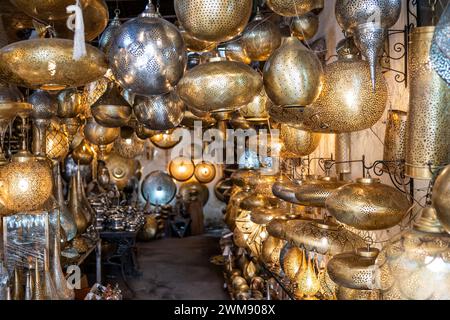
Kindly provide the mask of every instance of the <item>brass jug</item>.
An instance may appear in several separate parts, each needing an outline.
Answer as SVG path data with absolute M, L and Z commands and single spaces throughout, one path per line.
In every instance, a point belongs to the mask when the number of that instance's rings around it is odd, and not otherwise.
M 429 26 L 414 28 L 410 34 L 409 53 L 409 81 L 410 95 L 407 131 L 405 174 L 416 179 L 430 179 L 432 174 L 427 163 L 431 163 L 432 168 L 450 163 L 450 88 L 431 66 L 429 53 L 435 27 Z

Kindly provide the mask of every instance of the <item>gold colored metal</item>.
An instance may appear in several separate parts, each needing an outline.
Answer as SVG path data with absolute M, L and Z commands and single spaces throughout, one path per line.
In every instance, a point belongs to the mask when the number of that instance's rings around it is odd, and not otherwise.
M 262 261 L 266 263 L 269 267 L 277 273 L 279 273 L 281 269 L 280 262 L 280 256 L 281 250 L 286 242 L 281 239 L 270 236 L 263 242 L 262 248 L 262 252 L 261 257 Z
M 410 35 L 409 52 L 409 73 L 410 101 L 407 130 L 405 174 L 416 179 L 430 179 L 432 175 L 428 165 L 430 162 L 432 168 L 450 163 L 450 108 L 450 88 L 442 78 L 435 72 L 430 63 L 429 52 L 435 27 L 415 27 Z
M 78 116 L 86 106 L 86 96 L 81 92 L 76 89 L 67 89 L 60 92 L 57 97 L 58 103 L 58 108 L 57 113 L 58 117 L 63 118 L 73 118 Z
M 264 18 L 258 10 L 257 14 L 252 21 L 248 24 L 243 33 L 241 39 L 243 47 L 252 61 L 266 61 L 271 55 L 281 44 L 281 34 L 279 28 L 271 21 L 267 18 Z
M 251 188 L 248 186 L 236 193 L 231 196 L 228 204 L 226 208 L 226 213 L 224 219 L 225 223 L 229 226 L 230 230 L 234 230 L 235 228 L 235 221 L 240 212 L 240 205 L 243 200 L 252 194 Z
M 84 129 L 84 134 L 87 140 L 93 144 L 100 145 L 107 145 L 115 141 L 118 137 L 120 133 L 120 128 L 109 128 L 102 126 L 96 122 L 94 118 L 92 117 L 87 119 Z
M 43 283 L 41 280 L 41 276 L 39 266 L 39 259 L 37 258 L 35 258 L 35 269 L 34 267 L 35 274 L 34 281 L 35 279 L 34 286 L 34 300 L 45 300 L 45 296 L 43 288 Z
M 209 0 L 205 1 L 199 0 L 175 0 L 174 3 L 175 12 L 180 23 L 188 33 L 198 39 L 202 40 L 218 42 L 223 42 L 231 39 L 243 31 L 249 20 L 252 10 L 252 0 Z
M 301 41 L 308 40 L 314 37 L 318 30 L 319 26 L 319 19 L 317 15 L 311 12 L 299 16 L 293 17 L 290 27 L 292 35 L 296 37 Z
M 204 185 L 195 181 L 192 181 L 188 182 L 182 183 L 179 189 L 179 193 L 182 197 L 183 200 L 187 202 L 192 200 L 192 193 L 196 191 L 196 196 L 204 206 L 208 202 L 209 198 L 209 189 Z
M 389 110 L 388 113 L 384 142 L 383 160 L 392 162 L 384 164 L 391 173 L 398 175 L 403 171 L 404 164 L 402 163 L 405 159 L 405 151 L 407 119 L 407 113 L 399 110 Z
M 264 85 L 267 94 L 274 104 L 286 106 L 288 105 L 305 106 L 310 104 L 318 98 L 322 89 L 323 73 L 321 63 L 315 54 L 302 45 L 300 41 L 294 37 L 284 38 L 282 44 L 272 55 L 267 61 L 264 67 Z
M 138 161 L 133 159 L 127 159 L 120 156 L 116 153 L 112 151 L 105 159 L 106 164 L 111 176 L 111 180 L 116 184 L 119 190 L 123 190 L 129 182 L 131 178 L 135 176 L 138 168 Z
M 239 228 L 235 227 L 233 233 L 233 240 L 235 245 L 240 248 L 248 248 L 246 240 L 247 240 L 248 235 L 243 233 Z
M 214 187 L 214 193 L 217 199 L 220 201 L 227 203 L 230 201 L 230 197 L 232 196 L 233 185 L 232 184 L 231 179 L 227 178 L 219 181 L 218 181 Z
M 65 133 L 55 128 L 50 128 L 46 133 L 46 153 L 49 158 L 54 160 L 61 161 L 66 157 L 69 152 L 69 142 L 68 138 Z
M 437 215 L 441 223 L 448 233 L 450 233 L 450 166 L 446 166 L 443 170 L 438 176 L 433 186 L 432 201 L 437 213 Z
M 0 73 L 1 77 L 10 83 L 25 87 L 34 89 L 53 90 L 60 90 L 69 87 L 77 87 L 82 86 L 101 77 L 106 73 L 107 67 L 106 58 L 102 52 L 93 46 L 86 44 L 87 55 L 79 60 L 76 61 L 72 59 L 73 49 L 73 41 L 71 40 L 52 38 L 34 39 L 17 42 L 0 49 Z
M 286 240 L 296 246 L 304 248 L 308 251 L 311 251 L 326 255 L 327 254 L 333 255 L 344 252 L 353 250 L 366 245 L 363 239 L 357 235 L 343 228 L 332 222 L 316 221 L 292 220 L 286 231 Z
M 338 300 L 380 300 L 380 294 L 378 290 L 360 290 L 343 287 L 338 287 L 336 295 Z
M 180 27 L 179 30 L 182 36 L 186 46 L 187 50 L 193 52 L 206 52 L 211 51 L 215 49 L 217 45 L 217 43 L 213 41 L 208 41 L 200 40 L 196 38 L 190 34 L 185 31 L 184 28 Z
M 325 73 L 323 90 L 319 97 L 312 105 L 305 108 L 305 125 L 313 128 L 317 127 L 326 129 L 330 132 L 339 133 L 357 131 L 372 127 L 382 116 L 385 109 L 387 98 L 387 89 L 386 82 L 379 69 L 376 76 L 376 86 L 374 91 L 371 84 L 370 69 L 368 63 L 354 55 L 344 52 L 337 61 L 330 64 L 325 67 Z
M 182 138 L 180 138 L 176 139 L 172 133 L 173 132 L 169 130 L 161 133 L 158 133 L 150 137 L 150 141 L 157 147 L 163 149 L 170 149 L 177 145 L 177 144 L 181 142 Z
M 132 159 L 144 154 L 146 141 L 141 139 L 134 133 L 131 137 L 127 138 L 120 137 L 115 140 L 113 149 L 121 156 L 128 159 Z
M 340 222 L 361 230 L 377 230 L 390 228 L 398 224 L 403 218 L 407 212 L 410 204 L 405 194 L 390 186 L 380 183 L 380 179 L 365 178 L 357 179 L 355 183 L 350 183 L 337 189 L 330 195 L 326 198 L 326 207 L 328 212 Z
M 340 286 L 353 289 L 362 290 L 370 290 L 374 289 L 375 283 L 375 261 L 379 253 L 379 249 L 373 248 L 369 249 L 365 248 L 359 248 L 352 252 L 347 252 L 334 255 L 327 264 L 327 271 L 331 279 Z
M 140 241 L 144 241 L 147 242 L 151 240 L 155 239 L 156 236 L 158 231 L 158 223 L 154 215 L 147 215 L 145 219 L 145 223 L 141 230 L 139 231 L 137 236 Z
M 227 60 L 245 63 L 246 64 L 250 64 L 251 60 L 248 54 L 243 46 L 242 42 L 239 38 L 239 40 L 233 40 L 224 44 L 223 46 Z
M 340 187 L 350 183 L 350 181 L 339 181 L 334 177 L 325 177 L 314 180 L 311 180 L 305 183 L 298 188 L 296 194 L 295 194 L 298 201 L 301 205 L 307 206 L 324 208 L 326 200 L 332 193 L 334 191 Z
M 324 0 L 267 0 L 267 4 L 270 9 L 276 13 L 282 16 L 292 17 L 302 15 L 316 9 L 320 9 L 324 8 Z
M 41 90 L 36 90 L 33 94 L 28 97 L 28 102 L 32 104 L 32 110 L 31 117 L 35 119 L 48 119 L 54 117 L 56 114 L 58 105 L 54 96 L 49 94 L 47 91 Z
M 303 262 L 304 255 L 304 251 L 300 249 L 297 247 L 292 247 L 292 248 L 288 250 L 284 257 L 282 264 L 282 269 L 283 271 L 289 279 L 289 280 L 294 281 L 297 274 L 299 272 Z
M 296 285 L 294 293 L 297 298 L 304 299 L 314 299 L 313 297 L 319 292 L 320 288 L 320 283 L 314 269 L 312 257 L 305 258 L 305 254 L 303 250 L 303 257 L 302 264 L 299 271 L 296 275 L 294 280 Z
M 48 20 L 52 21 L 57 20 L 66 19 L 69 15 L 66 10 L 66 7 L 74 4 L 73 0 L 61 0 L 57 1 L 51 0 L 35 0 L 31 1 L 27 0 L 11 0 L 12 3 L 20 10 L 24 12 L 28 15 L 32 17 L 37 18 L 41 20 Z M 82 8 L 85 8 L 91 0 L 80 0 L 80 4 Z
M 254 97 L 252 101 L 240 109 L 239 108 L 239 113 L 248 121 L 253 122 L 257 122 L 266 121 L 269 117 L 268 110 L 272 103 L 268 97 L 265 91 L 264 86 L 258 94 Z
M 141 123 L 137 123 L 135 129 L 136 136 L 143 140 L 147 139 L 153 136 L 154 135 L 158 134 L 158 132 L 147 128 L 142 124 Z
M 201 122 L 202 127 L 204 128 L 208 128 L 214 126 L 216 123 L 216 119 L 212 118 L 210 114 L 199 116 L 195 114 L 195 111 L 193 112 L 187 108 L 184 113 L 184 116 L 181 125 L 193 129 L 195 125 L 196 120 L 197 121 Z
M 81 143 L 72 151 L 72 156 L 75 162 L 78 163 L 82 165 L 87 165 L 91 163 L 94 157 L 94 153 L 91 147 L 88 142 L 84 139 L 83 139 Z
M 280 138 L 283 143 L 281 151 L 281 156 L 284 158 L 297 158 L 305 156 L 310 154 L 316 150 L 320 143 L 321 139 L 321 134 L 302 130 L 283 124 L 280 127 Z
M 255 208 L 250 214 L 250 220 L 254 223 L 260 225 L 264 225 L 264 226 L 268 224 L 274 219 L 287 219 L 287 216 L 290 216 L 290 212 L 287 209 L 283 208 L 275 208 L 270 206 L 268 207 L 263 207 Z
M 259 174 L 251 175 L 249 178 L 248 183 L 252 188 L 253 191 L 257 194 L 265 196 L 269 198 L 274 198 L 274 196 L 272 192 L 272 186 L 275 182 L 277 180 L 277 176 L 273 175 L 264 174 L 258 173 Z
M 108 88 L 101 98 L 97 100 L 91 108 L 91 112 L 97 123 L 103 126 L 108 127 L 118 127 L 125 126 L 130 119 L 133 111 L 131 107 L 128 103 L 122 96 L 120 93 L 119 88 L 113 81 L 108 84 Z
M 353 160 L 352 159 L 351 154 L 351 137 L 350 133 L 335 134 L 335 150 L 336 168 L 336 172 L 338 175 L 351 173 L 351 163 L 347 162 Z M 346 162 L 348 163 L 337 163 L 340 162 Z
M 69 192 L 68 210 L 72 213 L 75 223 L 77 227 L 77 235 L 83 234 L 87 228 L 88 224 L 87 220 L 82 210 L 81 204 L 78 199 L 79 199 L 77 184 L 77 180 L 76 175 L 71 177 Z
M 169 173 L 172 177 L 178 181 L 186 181 L 190 179 L 194 174 L 195 168 L 195 166 L 191 159 L 184 157 L 179 157 L 174 159 L 169 163 L 168 168 Z
M 231 61 L 214 61 L 199 65 L 188 71 L 178 84 L 177 91 L 181 99 L 190 106 L 198 110 L 208 112 L 213 111 L 217 112 L 230 110 L 234 110 L 251 102 L 254 97 L 262 88 L 262 80 L 260 75 L 250 67 L 242 63 Z
M 292 181 L 284 176 L 280 176 L 274 184 L 273 183 L 272 189 L 272 193 L 277 197 L 285 201 L 290 203 L 299 204 L 299 203 L 295 195 L 298 186 L 300 186 L 303 182 L 302 180 L 298 180 Z
M 422 210 L 422 215 L 413 228 L 392 239 L 386 244 L 376 260 L 377 269 L 376 280 L 376 287 L 381 289 L 381 299 L 386 300 L 445 300 L 450 298 L 450 235 L 445 232 L 437 219 L 435 208 L 427 207 Z
M 211 163 L 207 162 L 203 162 L 196 165 L 195 168 L 194 174 L 196 179 L 201 183 L 207 184 L 208 183 L 214 180 L 214 179 L 216 175 L 216 171 L 215 166 Z

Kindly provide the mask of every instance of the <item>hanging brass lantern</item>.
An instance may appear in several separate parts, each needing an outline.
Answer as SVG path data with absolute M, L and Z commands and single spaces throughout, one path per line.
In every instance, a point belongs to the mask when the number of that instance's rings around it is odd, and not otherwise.
M 62 161 L 66 157 L 69 152 L 69 142 L 68 138 L 65 133 L 55 128 L 52 128 L 46 132 L 46 153 L 49 158 L 58 161 Z
M 322 9 L 324 6 L 324 0 L 267 0 L 267 4 L 271 10 L 280 15 L 290 17 L 302 15 L 316 9 Z
M 185 43 L 187 50 L 193 52 L 206 52 L 211 51 L 215 49 L 217 45 L 217 43 L 215 42 L 200 40 L 196 38 L 190 34 L 186 32 L 182 26 L 179 29 Z
M 184 157 L 179 157 L 174 159 L 169 163 L 168 168 L 169 173 L 172 177 L 178 181 L 186 181 L 190 179 L 194 174 L 195 168 L 195 166 L 191 159 Z
M 265 91 L 264 86 L 258 94 L 254 97 L 252 101 L 240 109 L 239 108 L 239 112 L 247 121 L 254 122 L 259 122 L 266 121 L 269 117 L 268 110 L 272 103 L 268 97 Z
M 142 183 L 141 187 L 141 191 L 144 198 L 149 203 L 153 205 L 165 205 L 169 203 L 175 196 L 177 189 L 176 185 L 173 181 L 171 177 L 165 173 L 160 171 L 154 171 L 145 177 Z
M 339 188 L 327 197 L 326 206 L 328 212 L 340 222 L 361 230 L 377 230 L 390 228 L 398 224 L 403 219 L 409 208 L 410 204 L 405 194 L 390 186 L 380 183 L 380 179 L 366 178 L 356 179 L 356 182 L 347 184 Z
M 199 116 L 195 114 L 193 114 L 197 112 L 193 112 L 188 108 L 184 111 L 184 115 L 183 119 L 181 123 L 182 126 L 185 126 L 191 129 L 194 129 L 196 120 L 197 121 L 202 123 L 201 124 L 202 128 L 208 128 L 214 126 L 216 123 L 216 119 L 212 118 L 210 114 L 206 114 L 205 116 Z
M 353 250 L 360 247 L 364 247 L 365 243 L 363 239 L 357 235 L 332 222 L 318 221 L 292 220 L 286 231 L 286 239 L 294 245 L 306 249 L 307 251 L 311 251 L 326 255 L 326 254 L 333 255 L 344 252 Z
M 58 105 L 57 115 L 61 118 L 73 118 L 78 116 L 83 110 L 86 106 L 86 102 L 85 95 L 81 92 L 76 89 L 67 89 L 58 93 L 57 97 Z
M 55 90 L 61 90 L 68 87 L 77 87 L 82 86 L 101 77 L 106 73 L 107 67 L 106 59 L 103 53 L 93 46 L 86 44 L 87 55 L 78 60 L 72 60 L 73 48 L 73 40 L 50 38 L 44 39 L 34 39 L 17 42 L 0 49 L 0 73 L 4 79 L 10 83 L 32 89 Z
M 375 261 L 379 253 L 379 250 L 375 248 L 359 248 L 352 252 L 346 252 L 335 255 L 327 262 L 327 271 L 331 279 L 340 286 L 353 289 L 362 290 L 370 290 L 374 289 L 375 283 Z
M 91 147 L 88 142 L 84 138 L 79 145 L 72 151 L 72 156 L 74 161 L 82 165 L 87 165 L 91 163 L 94 157 L 94 153 Z
M 321 63 L 315 54 L 302 45 L 300 41 L 294 37 L 283 38 L 283 43 L 272 55 L 267 61 L 264 67 L 264 85 L 267 94 L 274 104 L 286 106 L 288 105 L 305 106 L 311 104 L 319 95 L 322 89 L 322 81 L 323 75 Z
M 122 87 L 139 95 L 158 95 L 167 93 L 173 89 L 183 75 L 187 60 L 183 38 L 175 26 L 162 18 L 155 12 L 155 8 L 150 1 L 143 13 L 136 18 L 130 20 L 123 24 L 113 40 L 110 50 L 110 66 L 115 77 Z
M 254 61 L 266 61 L 271 55 L 281 44 L 281 34 L 279 28 L 272 22 L 268 18 L 264 18 L 259 11 L 251 22 L 247 26 L 242 35 L 241 42 L 250 59 Z
M 33 94 L 29 96 L 28 101 L 32 106 L 31 118 L 36 119 L 49 119 L 55 116 L 57 112 L 58 105 L 56 99 L 51 95 L 47 92 L 43 90 L 36 90 Z
M 103 32 L 99 40 L 99 48 L 104 52 L 107 57 L 109 57 L 109 53 L 112 43 L 113 40 L 117 34 L 121 26 L 121 23 L 119 17 L 119 11 L 115 11 L 115 16 Z
M 241 62 L 246 64 L 250 64 L 251 60 L 248 54 L 243 46 L 242 42 L 239 38 L 239 40 L 233 40 L 224 44 L 223 45 L 223 46 L 227 60 L 232 61 Z
M 219 58 L 213 58 L 210 62 L 199 65 L 188 71 L 178 84 L 177 91 L 181 99 L 188 105 L 198 110 L 208 112 L 233 111 L 240 107 L 249 103 L 259 91 L 262 87 L 262 79 L 258 73 L 248 66 L 242 63 L 231 61 L 224 61 Z
M 433 189 L 432 197 L 433 205 L 436 209 L 437 215 L 441 223 L 448 233 L 450 233 L 450 166 L 446 166 L 438 176 L 434 184 Z
M 422 215 L 413 228 L 392 239 L 386 244 L 376 260 L 376 287 L 381 290 L 381 299 L 386 300 L 450 300 L 450 235 L 446 233 L 437 219 L 435 208 L 427 207 L 422 210 Z
M 172 131 L 168 130 L 163 132 L 157 133 L 150 137 L 150 141 L 157 147 L 163 149 L 170 149 L 174 147 L 179 143 L 181 142 L 182 138 L 177 138 L 174 136 Z
M 195 168 L 194 174 L 196 179 L 201 183 L 207 184 L 208 183 L 214 180 L 214 179 L 216 175 L 216 171 L 215 166 L 211 163 L 207 162 L 203 162 L 196 165 Z
M 384 142 L 383 161 L 390 161 L 384 165 L 392 173 L 398 175 L 403 171 L 403 163 L 405 159 L 405 151 L 407 119 L 407 113 L 399 110 L 389 110 L 387 120 Z
M 326 66 L 325 71 L 324 86 L 321 95 L 312 105 L 305 108 L 305 125 L 312 127 L 326 128 L 331 132 L 339 133 L 357 131 L 372 127 L 382 116 L 385 109 L 387 98 L 387 89 L 386 82 L 380 71 L 377 74 L 375 91 L 372 89 L 369 66 L 367 62 L 362 60 L 348 50 L 339 51 L 339 60 Z
M 281 156 L 284 158 L 297 158 L 309 155 L 316 150 L 320 143 L 321 139 L 321 134 L 302 130 L 288 126 L 289 125 L 282 124 L 280 128 L 280 138 L 283 144 L 281 151 Z
M 138 121 L 151 130 L 167 130 L 175 128 L 180 124 L 184 116 L 184 104 L 175 91 L 163 95 L 147 96 L 137 96 L 134 103 L 134 113 Z
M 126 138 L 120 137 L 115 140 L 113 148 L 115 152 L 116 152 L 121 156 L 128 159 L 132 159 L 144 154 L 145 150 L 145 140 L 140 139 L 135 133 L 130 137 Z
M 320 283 L 315 271 L 313 259 L 309 254 L 307 258 L 303 250 L 303 255 L 302 264 L 295 277 L 294 281 L 296 285 L 294 292 L 296 298 L 306 300 L 316 300 L 317 298 L 313 297 L 320 291 Z
M 431 67 L 429 52 L 435 27 L 419 27 L 414 29 L 410 35 L 409 52 L 409 85 L 410 91 L 406 145 L 406 151 L 405 174 L 416 179 L 430 179 L 432 175 L 430 169 L 450 163 L 450 111 L 448 107 L 450 103 L 450 88 Z
M 128 103 L 122 96 L 119 91 L 119 89 L 115 82 L 111 82 L 108 84 L 108 88 L 101 98 L 97 100 L 91 108 L 91 112 L 97 123 L 103 126 L 108 127 L 118 127 L 125 126 L 130 119 L 133 111 L 131 107 Z
M 272 186 L 275 182 L 277 180 L 277 176 L 273 175 L 265 174 L 258 173 L 260 174 L 253 175 L 249 178 L 248 183 L 252 188 L 255 193 L 272 198 L 274 198 L 274 196 L 272 192 Z
M 65 19 L 70 15 L 66 12 L 66 7 L 74 4 L 74 1 L 70 0 L 61 0 L 57 1 L 51 0 L 39 0 L 35 1 L 21 0 L 11 0 L 11 2 L 20 10 L 24 12 L 31 17 L 36 18 L 42 20 L 51 20 L 49 21 Z M 82 8 L 86 7 L 91 0 L 80 0 L 80 4 Z
M 137 123 L 135 129 L 136 136 L 143 140 L 147 139 L 158 133 L 158 132 L 147 128 L 142 124 L 141 123 Z
M 114 182 L 119 190 L 123 190 L 137 174 L 139 167 L 139 161 L 132 159 L 127 159 L 121 156 L 114 152 L 112 152 L 106 156 L 105 161 L 107 167 L 110 173 L 110 177 L 112 182 Z
M 352 160 L 351 153 L 351 135 L 352 134 L 348 133 L 335 134 L 335 149 L 336 169 L 336 173 L 338 176 L 342 176 L 346 174 L 351 174 L 351 165 L 350 161 Z
M 320 132 L 324 131 L 317 127 L 307 127 L 304 123 L 306 118 L 305 113 L 305 107 L 301 106 L 292 106 L 286 107 L 275 105 L 271 105 L 268 110 L 271 120 L 278 123 L 285 124 L 291 127 L 304 130 L 308 130 L 316 132 Z
M 107 145 L 115 141 L 118 137 L 120 133 L 120 128 L 109 128 L 102 126 L 96 122 L 94 118 L 93 117 L 86 119 L 86 124 L 84 128 L 84 134 L 87 140 L 93 144 L 99 145 L 99 146 L 103 145 Z
M 319 20 L 318 16 L 311 12 L 302 15 L 293 17 L 290 27 L 292 35 L 296 37 L 301 41 L 308 40 L 314 37 L 318 30 L 319 26 Z
M 432 43 L 430 51 L 430 56 L 431 64 L 434 69 L 449 86 L 450 84 L 450 46 L 448 42 L 448 37 L 450 26 L 450 7 L 448 6 L 441 15 L 434 34 Z
M 310 180 L 298 187 L 295 195 L 300 205 L 315 207 L 323 208 L 325 207 L 325 203 L 328 198 L 334 191 L 340 187 L 346 185 L 352 181 L 339 181 L 334 177 L 322 177 L 322 178 Z
M 303 184 L 304 180 L 291 180 L 285 176 L 281 175 L 273 185 L 272 188 L 272 194 L 284 201 L 295 204 L 299 204 L 299 203 L 295 195 L 299 186 Z
M 247 0 L 175 0 L 174 3 L 175 12 L 180 23 L 188 33 L 198 39 L 202 40 L 218 42 L 223 42 L 231 39 L 243 31 L 249 20 L 252 10 L 252 0 Z

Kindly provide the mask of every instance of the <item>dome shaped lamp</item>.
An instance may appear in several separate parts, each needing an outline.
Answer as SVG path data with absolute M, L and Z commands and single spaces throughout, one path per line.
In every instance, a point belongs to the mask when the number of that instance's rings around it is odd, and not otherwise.
M 195 177 L 200 183 L 204 183 L 205 184 L 210 182 L 213 181 L 216 175 L 216 170 L 214 165 L 208 162 L 203 162 L 196 165 L 194 173 Z
M 194 174 L 195 168 L 194 163 L 189 159 L 185 157 L 178 157 L 170 162 L 169 165 L 169 172 L 172 177 L 178 181 L 186 181 L 191 178 Z

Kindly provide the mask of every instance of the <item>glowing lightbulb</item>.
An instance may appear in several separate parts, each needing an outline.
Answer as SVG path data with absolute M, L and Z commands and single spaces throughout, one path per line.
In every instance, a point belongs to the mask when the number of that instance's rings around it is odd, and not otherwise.
M 126 140 L 125 138 L 125 143 L 129 145 L 133 144 L 132 143 L 132 139 L 131 138 L 127 138 Z
M 19 188 L 21 192 L 26 192 L 29 188 L 29 183 L 25 178 L 24 180 L 23 178 L 19 180 L 18 184 L 18 188 Z

